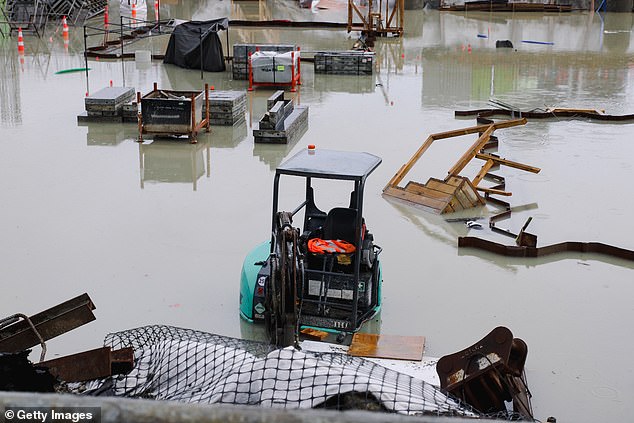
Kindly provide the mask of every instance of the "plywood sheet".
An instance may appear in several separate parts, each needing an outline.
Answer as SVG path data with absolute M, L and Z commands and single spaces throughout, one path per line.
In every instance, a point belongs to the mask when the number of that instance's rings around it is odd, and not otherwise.
M 411 336 L 383 335 L 363 333 L 354 333 L 348 354 L 352 356 L 404 360 L 418 361 L 422 360 L 425 342 L 425 336 Z

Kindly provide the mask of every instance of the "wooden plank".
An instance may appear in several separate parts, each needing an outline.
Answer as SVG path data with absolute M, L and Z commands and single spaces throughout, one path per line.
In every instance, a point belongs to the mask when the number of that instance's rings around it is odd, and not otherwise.
M 478 186 L 479 184 L 486 174 L 493 166 L 495 162 L 492 160 L 487 160 L 478 173 L 474 178 L 471 183 L 475 186 Z M 480 158 L 477 154 L 476 157 Z
M 453 212 L 457 211 L 462 210 L 469 207 L 464 207 L 464 206 L 460 201 L 458 197 L 454 195 L 455 196 L 452 196 L 450 201 L 448 205 L 450 206 Z
M 483 132 L 481 134 L 474 144 L 467 150 L 454 166 L 447 172 L 452 175 L 456 175 L 460 173 L 468 163 L 488 142 L 491 134 L 497 129 L 510 127 L 525 124 L 527 120 L 524 118 L 519 119 L 497 122 L 487 126 L 489 127 Z
M 404 189 L 405 191 L 420 195 L 426 196 L 447 201 L 451 195 L 446 194 L 446 193 L 429 188 L 419 183 L 413 182 L 409 182 Z
M 482 125 L 478 125 L 470 127 L 433 134 L 430 136 L 435 140 L 443 139 L 461 136 L 484 132 L 484 131 L 493 124 L 484 124 Z
M 442 210 L 441 209 L 440 214 L 451 213 L 458 211 L 450 204 L 452 203 L 448 203 L 446 207 Z
M 475 157 L 483 160 L 492 161 L 499 164 L 511 167 L 530 172 L 534 173 L 538 173 L 542 170 L 539 168 L 517 162 L 512 161 L 489 154 L 485 153 L 478 153 Z
M 600 109 L 602 110 L 592 109 L 586 109 L 580 108 L 582 109 L 572 108 L 547 108 L 547 112 L 554 113 L 570 112 L 575 113 L 581 113 L 600 114 L 604 114 L 606 110 Z
M 458 188 L 463 182 L 465 180 L 461 177 L 459 177 L 450 175 L 445 179 L 445 183 L 446 183 L 451 186 Z
M 447 183 L 441 180 L 434 178 L 430 178 L 425 185 L 426 186 L 437 191 L 440 191 L 450 195 L 453 195 L 455 191 L 455 186 L 448 185 Z
M 463 209 L 469 209 L 474 207 L 478 204 L 477 203 L 473 203 L 464 191 L 465 191 L 465 185 L 466 185 L 463 180 L 463 183 L 456 192 L 456 193 L 455 197 L 460 203 Z M 468 185 L 466 189 L 469 189 Z
M 482 133 L 474 143 L 459 159 L 449 170 L 448 173 L 451 175 L 458 175 L 467 165 L 475 156 L 489 140 L 490 135 L 495 131 L 495 127 L 492 124 Z
M 463 191 L 470 199 L 474 204 L 484 205 L 485 203 L 484 199 L 477 193 L 476 187 L 472 185 L 470 181 L 466 178 L 465 179 L 465 186 L 464 184 L 465 189 Z
M 481 133 L 493 127 L 489 135 L 496 129 L 505 128 L 525 124 L 527 119 L 523 118 L 524 119 L 517 119 L 497 122 L 493 124 L 478 125 L 471 127 L 443 132 L 430 135 L 426 140 L 405 165 L 403 165 L 395 175 L 390 180 L 383 190 L 385 191 L 388 187 L 397 187 L 414 165 L 431 145 L 436 140 L 460 136 L 476 133 Z M 480 147 L 476 152 L 480 150 Z
M 410 193 L 400 188 L 391 187 L 384 191 L 384 194 L 390 196 L 424 206 L 428 207 L 438 212 L 439 212 L 445 208 L 447 204 L 447 201 L 443 201 Z
M 421 146 L 404 166 L 402 166 L 399 170 L 388 183 L 386 187 L 392 186 L 396 187 L 402 181 L 405 176 L 411 169 L 424 153 L 431 145 L 434 140 L 431 135 Z
M 510 192 L 494 189 L 479 187 L 475 188 L 479 191 L 495 195 L 508 196 L 512 196 L 512 193 Z
M 359 333 L 355 333 L 348 351 L 348 355 L 353 356 L 403 360 L 422 361 L 425 342 L 425 336 L 402 336 L 381 334 Z

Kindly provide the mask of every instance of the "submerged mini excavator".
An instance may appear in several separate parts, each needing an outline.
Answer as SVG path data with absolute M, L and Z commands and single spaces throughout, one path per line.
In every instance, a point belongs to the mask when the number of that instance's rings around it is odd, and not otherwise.
M 319 150 L 309 146 L 279 166 L 276 171 L 273 188 L 272 239 L 257 246 L 247 256 L 242 267 L 240 297 L 240 316 L 250 322 L 264 322 L 270 342 L 279 346 L 298 345 L 300 330 L 312 329 L 335 334 L 340 342 L 349 334 L 356 332 L 379 311 L 382 278 L 379 256 L 382 249 L 373 243 L 373 236 L 367 229 L 363 215 L 363 196 L 366 178 L 380 165 L 382 159 L 369 153 Z M 347 207 L 334 207 L 325 213 L 315 205 L 313 183 L 315 179 L 325 179 L 353 183 Z M 303 200 L 293 211 L 279 211 L 280 180 L 282 176 L 305 178 L 305 193 Z M 293 225 L 293 218 L 303 211 L 303 225 L 301 229 Z

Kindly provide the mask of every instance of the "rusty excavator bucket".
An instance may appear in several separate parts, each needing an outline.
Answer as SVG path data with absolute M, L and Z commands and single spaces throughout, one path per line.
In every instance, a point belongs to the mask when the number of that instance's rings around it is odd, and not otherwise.
M 475 344 L 461 351 L 443 357 L 438 361 L 436 369 L 441 381 L 441 389 L 461 399 L 479 411 L 484 414 L 492 414 L 510 412 L 518 413 L 525 418 L 533 419 L 532 407 L 530 401 L 531 396 L 525 378 L 524 366 L 528 350 L 526 343 L 518 338 L 514 338 L 510 330 L 505 327 L 497 327 Z M 507 410 L 506 402 L 512 402 L 514 410 Z

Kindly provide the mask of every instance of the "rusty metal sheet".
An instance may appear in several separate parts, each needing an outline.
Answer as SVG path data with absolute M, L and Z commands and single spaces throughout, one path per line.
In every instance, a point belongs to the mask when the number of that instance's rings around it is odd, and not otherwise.
M 425 336 L 408 336 L 386 335 L 363 333 L 355 333 L 347 354 L 353 356 L 418 361 L 422 360 L 425 342 Z
M 506 245 L 475 237 L 458 237 L 458 248 L 474 248 L 483 250 L 506 256 L 517 257 L 540 257 L 563 252 L 592 253 L 605 255 L 614 257 L 629 261 L 634 261 L 634 250 L 630 250 L 610 245 L 597 242 L 580 242 L 572 241 L 559 243 L 541 247 Z
M 29 317 L 31 321 L 45 341 L 53 338 L 76 328 L 96 319 L 92 311 L 96 308 L 87 293 L 81 295 Z M 12 324 L 0 329 L 0 352 L 19 352 L 40 344 L 40 341 L 27 322 L 23 320 L 22 321 Z
M 634 120 L 634 114 L 620 115 L 611 115 L 599 113 L 596 111 L 567 109 L 558 109 L 547 111 L 521 111 L 493 108 L 487 109 L 480 109 L 459 111 L 455 111 L 455 116 L 458 117 L 476 116 L 480 119 L 486 120 L 487 117 L 498 116 L 509 116 L 513 117 L 518 115 L 530 119 L 545 119 L 568 118 L 583 118 L 588 120 L 605 121 L 625 121 Z
M 71 355 L 57 358 L 38 363 L 38 367 L 44 367 L 48 369 L 50 373 L 61 380 L 68 382 L 78 382 L 96 379 L 105 377 L 115 374 L 128 373 L 133 367 L 133 349 L 129 347 L 118 350 L 112 351 L 110 347 L 102 347 L 96 349 L 78 353 Z

